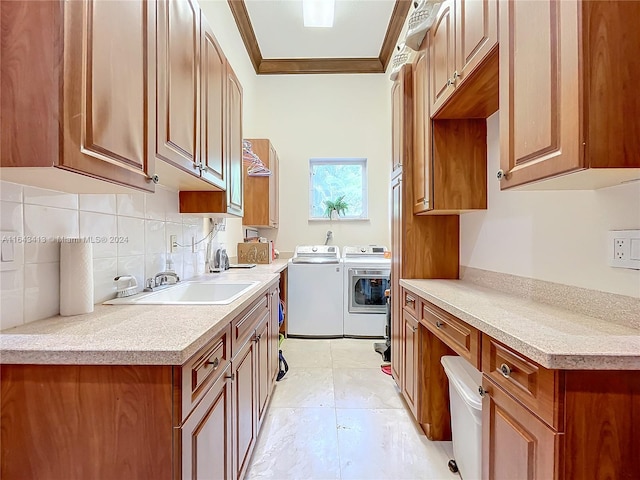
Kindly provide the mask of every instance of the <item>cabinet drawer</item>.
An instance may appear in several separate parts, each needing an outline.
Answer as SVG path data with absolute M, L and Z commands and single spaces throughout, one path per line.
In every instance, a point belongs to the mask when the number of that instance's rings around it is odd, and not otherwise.
M 403 289 L 402 300 L 403 304 L 403 308 L 416 318 L 417 318 L 418 314 L 418 297 L 414 294 L 408 291 Z
M 422 314 L 421 321 L 431 332 L 461 356 L 469 361 L 476 368 L 480 369 L 480 331 L 474 327 L 446 312 L 433 304 L 424 302 L 422 309 Z
M 500 386 L 544 421 L 558 431 L 562 431 L 561 419 L 563 418 L 563 402 L 560 395 L 563 376 L 560 371 L 547 369 L 538 365 L 521 354 L 502 344 L 487 335 L 483 335 L 482 352 L 482 371 L 487 377 Z
M 182 374 L 181 378 L 182 392 L 182 419 L 186 418 L 192 409 L 204 395 L 208 389 L 220 376 L 230 361 L 230 345 L 231 329 L 230 325 L 226 325 L 222 331 L 220 332 L 182 366 Z
M 268 293 L 266 293 L 246 309 L 231 322 L 231 341 L 232 359 L 254 332 L 259 320 L 269 311 Z

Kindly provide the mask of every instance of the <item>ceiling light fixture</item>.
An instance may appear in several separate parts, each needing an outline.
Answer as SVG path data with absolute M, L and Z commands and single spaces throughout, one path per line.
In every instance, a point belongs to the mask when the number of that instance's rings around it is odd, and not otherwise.
M 304 27 L 333 27 L 335 6 L 335 0 L 303 0 L 303 11 Z

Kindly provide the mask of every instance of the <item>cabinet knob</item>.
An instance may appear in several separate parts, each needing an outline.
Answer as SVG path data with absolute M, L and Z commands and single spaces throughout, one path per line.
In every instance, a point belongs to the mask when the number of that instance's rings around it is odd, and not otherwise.
M 219 365 L 219 358 L 217 357 L 212 361 L 207 362 L 207 365 L 212 365 L 215 370 Z
M 496 175 L 497 179 L 501 181 L 504 179 L 506 179 L 507 175 L 501 168 L 497 173 Z
M 506 378 L 509 378 L 511 373 L 511 369 L 510 368 L 507 364 L 503 363 L 502 365 L 501 363 L 500 370 L 501 374 Z
M 258 343 L 260 341 L 261 335 L 256 335 L 254 339 L 255 342 Z
M 199 169 L 201 172 L 204 168 L 204 166 L 202 162 L 198 162 L 194 164 L 195 168 Z
M 454 70 L 453 79 L 453 83 L 455 83 L 455 82 L 459 77 L 460 79 L 460 75 L 457 70 L 455 72 Z
M 478 388 L 478 392 L 480 396 L 481 397 L 483 398 L 488 395 L 488 391 L 484 389 L 482 385 L 481 384 Z
M 444 323 L 439 321 L 436 321 L 436 326 L 439 330 L 440 329 L 444 326 Z
M 417 327 L 411 326 L 412 331 L 414 334 L 417 330 Z
M 153 182 L 154 184 L 158 184 L 159 182 L 159 176 L 157 175 L 152 175 L 154 176 L 149 176 L 147 177 L 147 181 Z
M 232 373 L 230 374 L 225 376 L 224 378 L 227 379 L 231 379 L 229 380 L 234 381 L 235 377 L 234 373 Z

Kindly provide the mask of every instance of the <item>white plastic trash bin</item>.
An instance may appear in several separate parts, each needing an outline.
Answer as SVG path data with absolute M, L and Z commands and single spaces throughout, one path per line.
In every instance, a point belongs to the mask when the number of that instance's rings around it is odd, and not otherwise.
M 465 480 L 481 480 L 482 474 L 481 462 L 482 408 L 482 400 L 477 389 L 482 384 L 482 374 L 464 359 L 458 356 L 443 356 L 441 362 L 449 381 L 451 420 L 454 458 L 461 476 Z

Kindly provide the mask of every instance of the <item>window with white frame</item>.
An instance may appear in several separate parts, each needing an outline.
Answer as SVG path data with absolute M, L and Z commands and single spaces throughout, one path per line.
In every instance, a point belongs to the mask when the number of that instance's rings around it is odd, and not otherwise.
M 367 158 L 310 158 L 309 163 L 310 182 L 309 219 L 340 219 L 351 220 L 368 218 L 367 177 Z M 332 206 L 337 207 L 337 212 L 331 215 Z

